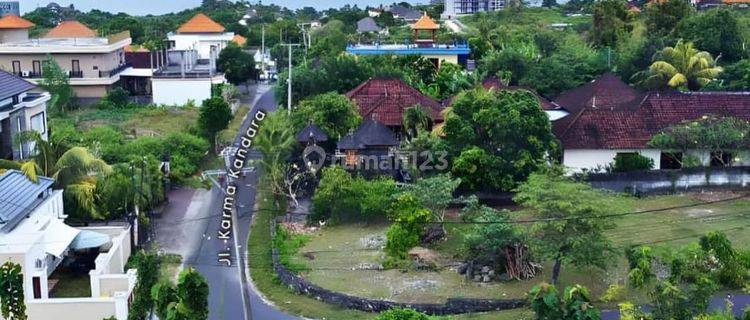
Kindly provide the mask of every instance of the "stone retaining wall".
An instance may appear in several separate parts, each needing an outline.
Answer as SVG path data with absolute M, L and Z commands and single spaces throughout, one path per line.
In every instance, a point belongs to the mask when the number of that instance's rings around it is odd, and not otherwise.
M 278 279 L 298 294 L 304 294 L 324 302 L 338 305 L 345 308 L 371 312 L 381 312 L 395 307 L 402 308 L 409 308 L 429 314 L 437 315 L 456 314 L 474 312 L 482 312 L 513 309 L 526 306 L 528 301 L 521 299 L 495 300 L 487 299 L 450 298 L 443 304 L 411 304 L 353 296 L 329 290 L 315 285 L 303 278 L 288 270 L 280 262 L 278 249 L 272 246 L 273 267 Z M 276 221 L 271 219 L 270 231 L 273 239 L 276 231 Z

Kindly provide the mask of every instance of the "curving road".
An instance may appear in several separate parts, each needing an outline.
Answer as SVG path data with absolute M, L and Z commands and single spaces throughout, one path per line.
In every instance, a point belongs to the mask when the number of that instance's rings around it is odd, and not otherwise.
M 265 303 L 249 281 L 244 285 L 238 274 L 235 258 L 232 268 L 218 263 L 217 253 L 233 246 L 232 241 L 224 241 L 216 238 L 221 222 L 220 217 L 224 196 L 221 190 L 214 186 L 211 190 L 200 190 L 186 189 L 174 190 L 169 193 L 170 204 L 161 217 L 155 220 L 156 240 L 160 249 L 183 255 L 183 266 L 191 266 L 197 269 L 206 279 L 209 285 L 209 320 L 242 320 L 244 312 L 248 309 L 253 320 L 296 320 L 301 319 L 282 312 Z M 236 199 L 238 240 L 242 242 L 240 251 L 244 253 L 254 206 L 256 177 L 253 173 L 236 182 L 238 190 Z M 240 131 L 235 144 L 239 145 L 239 136 L 246 131 L 253 116 L 258 109 L 269 111 L 275 110 L 277 105 L 273 93 L 267 85 L 258 85 L 255 99 L 242 102 L 253 106 Z M 243 293 L 249 301 L 249 307 L 243 303 Z

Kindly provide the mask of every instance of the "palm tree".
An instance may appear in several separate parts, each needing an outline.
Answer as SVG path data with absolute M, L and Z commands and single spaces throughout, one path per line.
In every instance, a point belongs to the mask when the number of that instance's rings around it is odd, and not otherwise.
M 261 170 L 266 181 L 271 187 L 274 197 L 275 205 L 278 205 L 279 196 L 286 194 L 286 189 L 284 183 L 286 174 L 288 170 L 288 165 L 286 161 L 291 154 L 292 149 L 296 141 L 294 131 L 287 113 L 283 111 L 277 111 L 267 116 L 263 121 L 254 142 L 255 147 L 264 155 L 258 163 Z
M 432 120 L 429 113 L 427 109 L 420 105 L 415 105 L 404 110 L 402 122 L 402 125 L 406 134 L 411 138 L 415 138 L 419 129 L 427 130 Z
M 696 49 L 692 42 L 686 42 L 680 39 L 674 47 L 666 47 L 655 55 L 655 60 L 647 70 L 635 76 L 645 77 L 641 83 L 649 87 L 656 88 L 664 88 L 668 87 L 680 89 L 697 90 L 714 80 L 723 70 L 721 67 L 717 66 L 717 60 L 712 57 L 710 53 Z
M 38 175 L 50 177 L 55 180 L 55 188 L 64 189 L 66 197 L 73 199 L 79 209 L 96 218 L 102 218 L 95 205 L 96 176 L 111 173 L 111 167 L 94 155 L 88 149 L 81 147 L 68 148 L 67 137 L 57 135 L 51 135 L 50 140 L 46 141 L 35 131 L 21 132 L 18 139 L 23 143 L 28 143 L 33 146 L 34 156 L 28 161 L 22 163 L 21 170 L 31 181 L 38 182 Z

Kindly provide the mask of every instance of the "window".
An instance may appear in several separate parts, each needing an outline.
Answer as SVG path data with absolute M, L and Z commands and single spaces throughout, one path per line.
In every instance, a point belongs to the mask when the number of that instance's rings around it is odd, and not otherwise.
M 22 72 L 20 62 L 21 61 L 15 60 L 13 62 L 12 60 L 12 65 L 13 73 L 17 75 L 20 75 Z
M 72 64 L 71 69 L 73 72 L 77 72 L 80 71 L 80 64 L 79 60 L 72 60 Z
M 45 112 L 41 112 L 31 117 L 30 120 L 31 129 L 41 134 L 45 134 L 46 132 L 45 117 Z
M 664 170 L 668 170 L 681 169 L 683 165 L 681 165 L 683 157 L 683 152 L 662 152 L 660 159 L 660 169 Z
M 42 70 L 41 66 L 41 62 L 38 60 L 33 60 L 32 63 L 32 68 L 33 76 L 31 77 L 41 77 Z
M 346 150 L 346 164 L 350 166 L 354 166 L 357 164 L 358 160 L 357 151 L 355 150 Z

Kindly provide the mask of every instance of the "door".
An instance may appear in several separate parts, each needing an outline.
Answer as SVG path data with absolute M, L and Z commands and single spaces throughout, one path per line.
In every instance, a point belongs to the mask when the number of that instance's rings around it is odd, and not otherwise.
M 79 60 L 72 60 L 71 71 L 71 76 L 78 77 L 82 77 L 82 73 L 80 69 L 80 65 Z
M 41 77 L 42 70 L 41 69 L 41 63 L 39 60 L 35 60 L 33 61 L 32 62 L 32 67 L 33 77 Z
M 21 71 L 20 61 L 16 60 L 14 61 L 12 61 L 12 65 L 13 73 L 16 75 L 21 75 L 22 69 Z
M 41 282 L 39 277 L 33 277 L 33 298 L 36 299 L 40 299 L 42 298 L 41 293 Z

